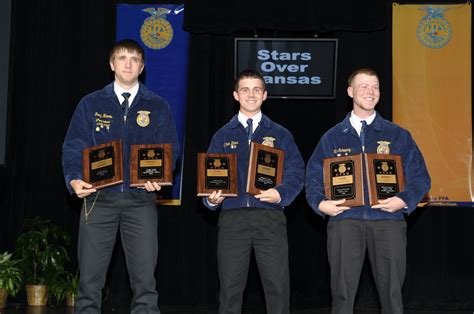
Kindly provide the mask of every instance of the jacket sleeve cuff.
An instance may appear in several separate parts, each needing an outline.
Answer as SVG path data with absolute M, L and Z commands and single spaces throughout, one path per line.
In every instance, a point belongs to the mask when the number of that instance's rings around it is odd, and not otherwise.
M 202 199 L 202 203 L 209 209 L 213 211 L 216 211 L 220 206 L 220 204 L 212 204 L 208 201 L 207 197 L 203 197 Z
M 417 206 L 418 202 L 409 191 L 404 191 L 399 193 L 396 195 L 406 203 L 406 208 L 403 208 L 402 210 L 403 212 L 408 214 L 415 210 Z
M 323 202 L 323 198 L 317 198 L 314 200 L 314 204 L 310 207 L 312 207 L 315 213 L 324 218 L 326 217 L 326 214 L 322 212 L 319 208 L 319 204 L 320 204 L 322 200 Z
M 288 196 L 286 192 L 286 189 L 282 186 L 284 185 L 280 185 L 274 188 L 278 191 L 278 192 L 280 196 L 281 201 L 277 204 L 283 207 L 289 205 L 290 201 L 288 201 Z

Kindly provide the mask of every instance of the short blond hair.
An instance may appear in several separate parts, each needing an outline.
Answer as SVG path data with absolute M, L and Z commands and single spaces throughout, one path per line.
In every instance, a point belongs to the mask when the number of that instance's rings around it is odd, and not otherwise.
M 375 70 L 374 70 L 371 68 L 361 68 L 356 70 L 349 76 L 348 80 L 348 84 L 350 87 L 355 77 L 359 74 L 365 74 L 371 76 L 376 76 L 378 80 L 379 79 L 378 75 Z

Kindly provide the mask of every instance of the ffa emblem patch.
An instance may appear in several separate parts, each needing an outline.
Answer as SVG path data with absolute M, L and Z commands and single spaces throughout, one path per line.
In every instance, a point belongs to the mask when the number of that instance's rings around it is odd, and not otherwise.
M 451 37 L 452 33 L 451 27 L 449 23 L 444 17 L 443 15 L 447 8 L 422 7 L 420 10 L 426 11 L 428 14 L 421 19 L 417 29 L 417 36 L 419 40 L 425 47 L 430 48 L 441 48 L 448 44 Z
M 149 114 L 152 112 L 146 111 L 138 111 L 138 115 L 136 120 L 138 125 L 142 127 L 144 127 L 148 126 L 150 122 L 150 119 Z
M 140 30 L 140 35 L 141 39 L 146 46 L 152 49 L 162 49 L 169 45 L 172 40 L 174 32 L 172 27 L 170 23 L 166 20 L 166 16 L 172 11 L 163 7 L 159 8 L 148 8 L 141 10 L 148 13 L 152 16 L 145 19 Z
M 389 149 L 390 142 L 386 141 L 378 141 L 379 146 L 377 148 L 377 154 L 390 154 L 390 147 Z
M 262 145 L 268 146 L 270 147 L 274 147 L 274 142 L 276 139 L 272 137 L 263 137 L 263 140 Z

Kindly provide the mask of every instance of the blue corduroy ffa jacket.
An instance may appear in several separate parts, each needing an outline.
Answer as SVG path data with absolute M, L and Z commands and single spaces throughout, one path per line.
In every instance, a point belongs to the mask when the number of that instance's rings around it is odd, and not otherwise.
M 62 148 L 62 161 L 64 175 L 67 187 L 72 195 L 73 191 L 69 183 L 72 179 L 82 179 L 82 150 L 88 147 L 102 144 L 114 140 L 123 140 L 123 151 L 124 183 L 119 185 L 105 188 L 104 190 L 116 192 L 120 191 L 137 190 L 129 187 L 130 170 L 130 145 L 135 144 L 148 144 L 167 143 L 172 144 L 173 156 L 173 169 L 179 154 L 179 145 L 174 120 L 167 101 L 163 98 L 148 90 L 144 85 L 140 83 L 139 90 L 130 107 L 126 121 L 124 120 L 120 105 L 111 83 L 102 89 L 85 96 L 80 102 L 76 108 L 70 123 Z
M 225 125 L 215 133 L 208 149 L 208 153 L 233 153 L 237 155 L 237 166 L 238 170 L 237 187 L 238 197 L 226 197 L 222 204 L 222 210 L 226 210 L 249 207 L 262 208 L 282 209 L 287 206 L 292 202 L 302 189 L 304 185 L 304 162 L 296 145 L 292 134 L 285 128 L 274 122 L 262 113 L 262 118 L 260 123 L 253 135 L 252 141 L 263 144 L 264 138 L 273 138 L 274 147 L 285 151 L 285 156 L 283 168 L 282 184 L 275 187 L 278 191 L 281 197 L 281 203 L 275 204 L 260 201 L 252 195 L 246 193 L 246 186 L 248 171 L 250 147 L 248 143 L 247 133 L 243 125 L 239 122 L 237 114 Z M 217 209 L 218 207 L 210 207 L 205 197 L 202 203 L 211 209 Z
M 415 142 L 408 131 L 384 119 L 376 112 L 376 117 L 372 123 L 366 127 L 365 140 L 365 153 L 376 153 L 378 145 L 386 145 L 389 149 L 389 153 L 401 155 L 405 180 L 405 190 L 397 194 L 408 206 L 404 209 L 394 213 L 390 213 L 377 209 L 373 209 L 368 206 L 353 207 L 339 215 L 330 218 L 334 220 L 350 218 L 355 219 L 370 220 L 403 219 L 403 213 L 411 213 L 430 189 L 431 181 L 423 157 Z M 326 215 L 317 208 L 319 204 L 324 198 L 323 159 L 332 157 L 358 154 L 362 153 L 362 146 L 359 136 L 349 122 L 350 112 L 344 120 L 325 133 L 316 147 L 307 165 L 306 174 L 306 198 L 312 208 L 322 216 Z M 369 204 L 367 189 L 365 185 L 365 204 Z

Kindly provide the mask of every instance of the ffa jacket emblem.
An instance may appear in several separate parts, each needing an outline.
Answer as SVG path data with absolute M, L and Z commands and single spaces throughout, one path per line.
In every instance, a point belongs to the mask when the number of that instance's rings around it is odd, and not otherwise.
M 272 137 L 263 137 L 263 140 L 262 145 L 268 146 L 270 147 L 274 147 L 274 142 L 276 139 Z
M 150 119 L 149 114 L 152 112 L 146 111 L 138 111 L 138 115 L 136 120 L 138 125 L 142 127 L 144 127 L 148 126 L 150 122 Z
M 389 149 L 390 142 L 386 141 L 378 141 L 379 146 L 377 148 L 377 154 L 390 154 L 390 147 Z
M 174 32 L 172 27 L 170 23 L 166 20 L 166 16 L 172 11 L 162 7 L 160 8 L 148 8 L 141 10 L 148 13 L 152 15 L 145 19 L 140 30 L 140 35 L 141 39 L 146 46 L 152 49 L 160 49 L 164 48 L 169 45 L 173 37 Z

